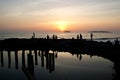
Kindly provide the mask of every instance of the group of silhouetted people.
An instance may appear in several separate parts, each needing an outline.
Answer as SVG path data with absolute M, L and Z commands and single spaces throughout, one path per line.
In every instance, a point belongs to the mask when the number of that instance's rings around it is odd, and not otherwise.
M 78 35 L 77 34 L 77 39 L 81 39 L 82 41 L 82 34 Z
M 83 38 L 82 34 L 78 34 L 80 35 L 77 35 L 77 39 L 78 39 L 82 40 Z M 57 39 L 58 38 L 56 34 L 55 36 L 53 33 L 52 39 Z M 90 34 L 91 42 L 93 39 L 93 33 Z M 32 39 L 35 38 L 35 33 L 33 31 Z M 49 35 L 48 34 L 46 38 L 49 39 L 50 39 Z M 72 37 L 72 39 L 73 39 L 73 38 Z
M 57 35 L 53 35 L 52 38 L 53 39 L 57 39 Z M 47 35 L 47 39 L 50 39 L 49 35 Z
M 78 34 L 80 35 L 77 35 L 77 39 L 78 39 L 82 40 L 83 38 L 82 34 Z M 91 33 L 90 36 L 91 42 L 93 39 L 93 33 Z
M 48 34 L 46 38 L 48 39 L 57 39 L 57 35 L 55 35 L 53 34 L 52 38 L 50 38 L 50 36 Z M 32 38 L 33 40 L 35 37 L 35 33 L 33 31 Z
M 120 45 L 119 44 L 119 41 L 117 37 L 115 41 L 114 41 L 116 46 Z
M 58 39 L 57 35 L 55 35 L 53 34 L 52 38 L 49 37 L 49 35 L 47 35 L 46 39 Z M 82 40 L 83 38 L 82 34 L 78 34 L 77 36 L 77 40 L 78 39 Z M 117 37 L 115 41 L 114 40 L 115 44 L 115 45 L 119 45 L 119 41 Z M 90 33 L 90 40 L 93 41 L 93 33 Z M 35 33 L 33 31 L 32 39 L 35 38 Z M 110 42 L 109 40 L 107 43 Z M 73 36 L 72 39 L 74 39 Z

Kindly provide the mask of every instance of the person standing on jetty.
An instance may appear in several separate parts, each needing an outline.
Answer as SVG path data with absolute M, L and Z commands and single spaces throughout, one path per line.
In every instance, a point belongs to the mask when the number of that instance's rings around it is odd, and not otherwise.
M 50 39 L 49 36 L 50 35 L 47 35 L 47 39 Z
M 79 39 L 79 35 L 77 35 L 77 39 Z
M 82 34 L 80 34 L 80 40 L 82 40 Z
M 83 40 L 82 39 L 82 34 L 78 35 L 77 34 L 77 39 Z
M 93 33 L 90 34 L 91 40 L 92 42 L 93 40 Z
M 35 38 L 35 33 L 33 32 L 32 38 Z
M 119 44 L 119 41 L 117 37 L 115 41 L 114 41 L 116 46 L 120 45 Z

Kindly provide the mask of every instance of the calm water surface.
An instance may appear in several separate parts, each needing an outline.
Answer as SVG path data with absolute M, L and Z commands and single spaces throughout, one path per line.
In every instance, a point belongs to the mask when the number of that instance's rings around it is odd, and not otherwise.
M 37 38 L 46 38 L 47 35 L 51 36 L 49 37 L 52 38 L 53 34 L 58 36 L 58 39 L 65 38 L 66 38 L 69 39 L 67 38 L 71 39 L 72 37 L 76 39 L 77 38 L 77 34 L 80 34 L 81 33 L 83 37 L 83 39 L 90 39 L 90 33 L 84 32 L 73 32 L 69 33 L 57 32 L 35 32 L 36 39 Z M 9 33 L 11 32 L 3 32 L 5 33 L 1 32 L 0 33 L 0 40 L 6 39 L 9 38 L 31 38 L 33 34 L 31 33 L 33 32 L 20 32 L 14 33 L 16 32 L 11 33 L 13 32 Z M 107 39 L 103 39 L 106 41 L 107 40 L 112 40 L 110 41 L 116 40 L 113 38 L 118 38 L 116 37 L 120 38 L 120 32 L 114 32 L 110 33 L 93 33 L 94 37 L 93 35 L 93 39 L 97 39 L 99 42 L 99 40 L 104 40 L 102 39 L 100 38 L 105 38 Z M 112 38 L 114 39 L 111 39 Z
M 0 53 L 0 80 L 30 80 L 31 77 L 31 79 L 42 80 L 112 80 L 113 76 L 111 75 L 114 73 L 113 66 L 114 66 L 112 62 L 104 58 L 96 56 L 92 56 L 84 54 L 74 54 L 74 55 L 68 52 L 59 52 L 55 51 L 53 54 L 53 51 L 38 51 L 38 49 L 35 53 L 35 51 L 30 51 L 26 50 L 25 52 L 19 51 L 16 53 L 13 51 L 9 52 L 3 51 L 3 53 Z

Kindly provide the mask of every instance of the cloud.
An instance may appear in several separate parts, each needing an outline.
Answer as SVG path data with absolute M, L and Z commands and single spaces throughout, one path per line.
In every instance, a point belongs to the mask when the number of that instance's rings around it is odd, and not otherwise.
M 28 15 L 26 14 L 31 15 L 33 14 L 34 16 L 34 14 L 39 15 L 42 13 L 47 12 L 51 10 L 55 10 L 59 9 L 57 10 L 61 9 L 60 10 L 65 8 L 67 9 L 65 10 L 72 8 L 70 9 L 74 11 L 75 7 L 78 11 L 84 10 L 83 11 L 87 10 L 85 11 L 91 12 L 88 10 L 92 10 L 96 11 L 95 10 L 99 12 L 102 11 L 106 11 L 106 10 L 108 11 L 114 9 L 115 9 L 117 12 L 120 7 L 120 1 L 106 0 L 68 0 L 70 1 L 66 0 L 18 0 L 20 1 L 16 0 L 18 1 L 14 0 L 1 0 L 0 3 L 1 7 L 0 5 L 0 14 L 10 16 L 11 16 Z

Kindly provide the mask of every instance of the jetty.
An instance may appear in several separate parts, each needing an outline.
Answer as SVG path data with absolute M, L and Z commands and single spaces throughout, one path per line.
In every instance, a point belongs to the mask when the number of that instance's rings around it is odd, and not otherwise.
M 23 38 L 24 39 L 16 38 L 9 38 L 11 39 L 0 40 L 0 50 L 22 50 L 20 49 L 24 50 L 22 49 L 28 50 L 26 49 L 30 50 L 29 49 L 33 50 L 36 49 L 40 49 L 45 48 L 49 50 L 51 49 L 55 49 L 59 48 L 68 49 L 68 51 L 70 47 L 72 49 L 76 48 L 88 50 L 95 50 L 100 51 L 100 52 L 104 50 L 105 51 L 120 51 L 120 45 L 118 40 L 115 41 L 114 44 L 109 41 L 105 42 L 99 42 L 91 40 L 81 39 L 52 39 L 36 38 L 27 39 Z

